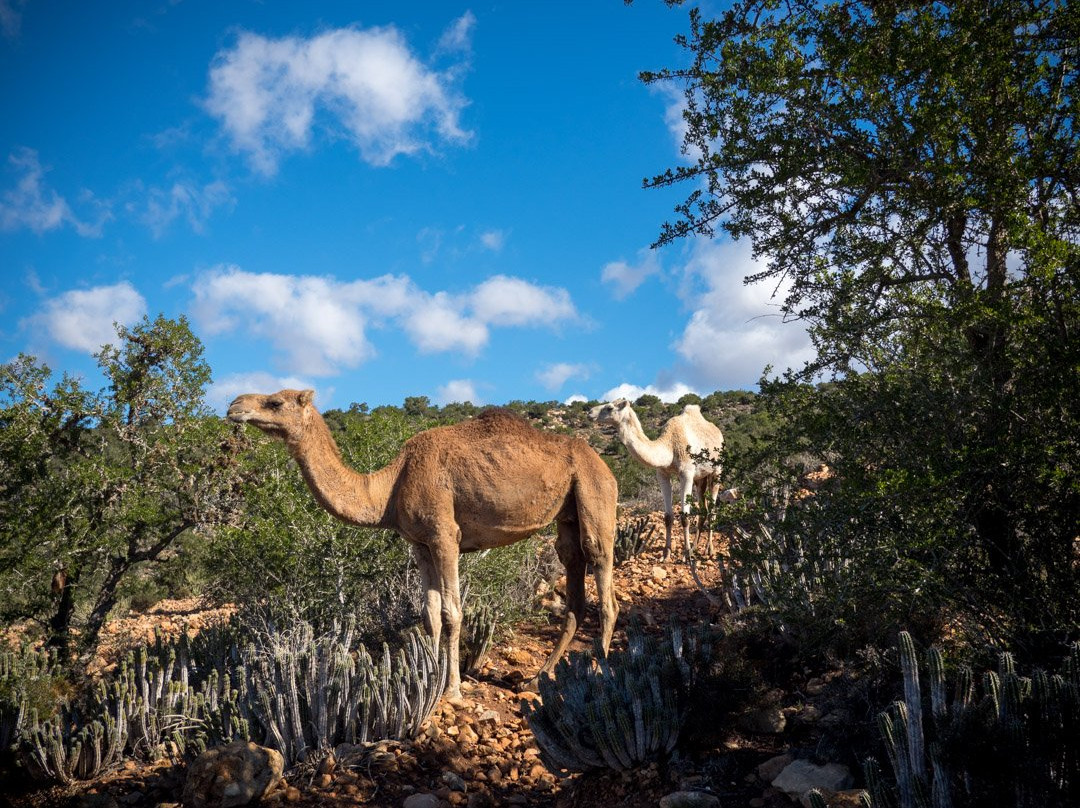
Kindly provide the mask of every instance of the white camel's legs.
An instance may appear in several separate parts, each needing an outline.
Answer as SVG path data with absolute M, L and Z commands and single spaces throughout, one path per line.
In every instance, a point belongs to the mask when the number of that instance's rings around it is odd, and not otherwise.
M 694 466 L 684 469 L 680 468 L 676 482 L 676 493 L 681 504 L 680 513 L 680 523 L 682 528 L 685 559 L 689 562 L 692 551 L 691 540 L 689 530 L 689 513 L 695 491 L 694 484 Z
M 674 519 L 673 512 L 673 497 L 671 480 L 667 474 L 666 470 L 657 470 L 657 477 L 663 498 L 664 507 L 665 535 L 665 545 L 662 559 L 667 560 L 670 554 L 671 546 L 672 531 Z

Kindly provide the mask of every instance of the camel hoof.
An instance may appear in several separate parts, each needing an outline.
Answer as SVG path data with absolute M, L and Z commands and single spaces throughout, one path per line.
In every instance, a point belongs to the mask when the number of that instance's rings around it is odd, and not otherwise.
M 539 693 L 539 675 L 538 675 L 527 681 L 523 682 L 519 688 L 519 692 Z

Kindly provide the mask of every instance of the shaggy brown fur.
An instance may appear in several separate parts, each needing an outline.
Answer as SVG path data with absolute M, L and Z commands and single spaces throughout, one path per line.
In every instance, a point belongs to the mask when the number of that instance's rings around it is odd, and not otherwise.
M 561 635 L 540 672 L 550 672 L 570 643 L 584 614 L 586 564 L 593 565 L 600 605 L 601 639 L 605 653 L 610 645 L 618 609 L 612 585 L 617 486 L 611 471 L 586 441 L 537 430 L 520 417 L 502 410 L 486 411 L 472 420 L 424 431 L 410 438 L 388 467 L 363 475 L 345 466 L 330 431 L 312 403 L 313 391 L 284 390 L 270 395 L 244 394 L 231 403 L 227 417 L 234 422 L 248 423 L 285 442 L 318 502 L 338 519 L 358 525 L 393 529 L 412 545 L 425 588 L 424 623 L 437 648 L 445 622 L 449 652 L 450 678 L 448 693 L 460 695 L 459 650 L 461 611 L 458 571 L 458 553 L 501 546 L 522 540 L 554 521 L 558 527 L 556 551 L 567 572 L 567 607 Z

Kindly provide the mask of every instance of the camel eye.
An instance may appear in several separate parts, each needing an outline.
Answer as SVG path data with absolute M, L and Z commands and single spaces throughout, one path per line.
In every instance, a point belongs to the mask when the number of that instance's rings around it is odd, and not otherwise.
M 272 400 L 268 401 L 266 405 L 268 409 L 274 410 L 278 410 L 283 406 L 283 402 L 279 400 Z

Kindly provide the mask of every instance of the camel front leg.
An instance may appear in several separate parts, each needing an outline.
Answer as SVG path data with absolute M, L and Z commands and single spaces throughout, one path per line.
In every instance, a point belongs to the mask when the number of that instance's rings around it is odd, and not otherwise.
M 460 637 L 462 617 L 458 568 L 459 553 L 458 549 L 459 543 L 456 536 L 453 541 L 434 543 L 429 547 L 435 576 L 434 583 L 440 597 L 442 623 L 446 630 L 449 673 L 446 695 L 451 699 L 461 699 L 460 654 Z
M 434 651 L 438 656 L 441 636 L 442 622 L 442 595 L 437 583 L 437 577 L 429 548 L 422 545 L 412 545 L 412 551 L 420 574 L 423 592 L 422 617 L 425 629 L 431 639 Z
M 663 498 L 664 505 L 665 539 L 665 545 L 662 558 L 665 562 L 669 557 L 671 548 L 672 534 L 672 530 L 674 521 L 673 508 L 673 498 L 671 480 L 665 471 L 657 470 L 657 477 Z
M 680 510 L 680 523 L 682 529 L 685 559 L 689 564 L 692 554 L 692 548 L 689 530 L 689 511 L 692 505 L 692 500 L 695 492 L 694 483 L 694 467 L 687 469 L 681 469 L 676 482 L 677 487 L 675 492 L 681 505 Z

